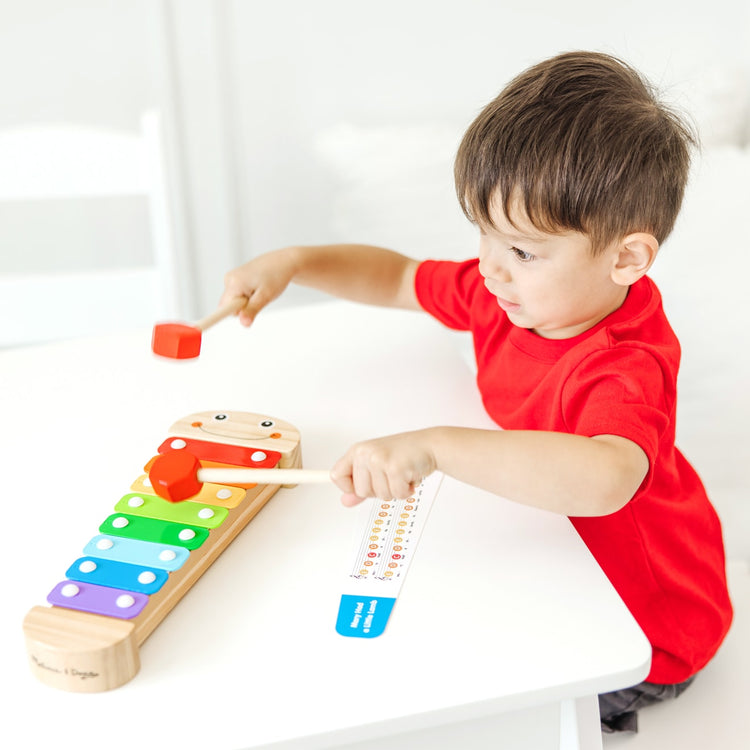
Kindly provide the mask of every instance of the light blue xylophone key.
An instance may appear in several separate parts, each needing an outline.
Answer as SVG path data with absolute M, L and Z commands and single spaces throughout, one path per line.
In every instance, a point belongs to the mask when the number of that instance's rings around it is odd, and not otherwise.
M 189 557 L 189 549 L 172 545 L 156 543 L 104 534 L 96 536 L 88 542 L 83 551 L 85 555 L 155 568 L 159 568 L 168 571 L 174 571 L 179 569 Z

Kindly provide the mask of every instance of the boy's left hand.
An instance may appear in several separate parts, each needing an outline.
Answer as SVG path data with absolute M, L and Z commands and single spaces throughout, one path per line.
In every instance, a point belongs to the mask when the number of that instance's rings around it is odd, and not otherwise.
M 431 448 L 427 429 L 414 432 L 403 433 L 354 444 L 333 466 L 331 476 L 334 482 L 343 492 L 342 503 L 347 506 L 356 505 L 368 497 L 376 497 L 380 499 L 403 499 L 412 495 L 417 485 L 437 468 L 437 463 Z

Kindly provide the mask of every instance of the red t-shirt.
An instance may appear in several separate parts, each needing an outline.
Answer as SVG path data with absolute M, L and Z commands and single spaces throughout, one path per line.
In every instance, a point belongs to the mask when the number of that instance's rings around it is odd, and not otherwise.
M 724 551 L 720 523 L 696 472 L 675 447 L 676 378 L 681 354 L 678 342 L 664 314 L 658 289 L 647 277 L 632 286 L 623 305 L 588 331 L 570 339 L 552 340 L 513 325 L 484 286 L 476 259 L 459 263 L 427 261 L 420 265 L 416 279 L 416 294 L 423 308 L 451 329 L 472 331 L 478 370 L 477 381 L 486 410 L 501 428 L 553 431 L 592 436 L 611 433 L 632 440 L 644 450 L 650 462 L 649 473 L 634 497 L 620 510 L 605 517 L 571 517 L 571 521 L 649 639 L 654 653 L 648 681 L 663 684 L 682 682 L 702 668 L 716 652 L 729 627 L 733 615 L 726 584 Z

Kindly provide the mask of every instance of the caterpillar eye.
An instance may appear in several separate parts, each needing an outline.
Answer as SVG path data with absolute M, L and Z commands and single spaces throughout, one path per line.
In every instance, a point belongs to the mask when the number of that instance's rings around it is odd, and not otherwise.
M 275 423 L 271 420 L 264 420 L 259 423 L 259 426 L 266 429 L 274 426 Z
M 214 415 L 213 419 L 217 421 L 222 421 L 228 419 L 228 415 L 221 413 L 219 414 Z

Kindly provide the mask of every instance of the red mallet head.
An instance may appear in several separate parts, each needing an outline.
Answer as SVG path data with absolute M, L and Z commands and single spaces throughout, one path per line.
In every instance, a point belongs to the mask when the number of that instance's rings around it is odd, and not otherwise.
M 200 353 L 202 332 L 198 327 L 179 323 L 159 323 L 154 326 L 152 338 L 152 350 L 155 354 L 165 357 L 176 359 L 186 359 L 198 357 Z
M 197 475 L 200 468 L 200 462 L 194 455 L 184 450 L 174 450 L 156 457 L 149 471 L 149 478 L 156 494 L 170 501 L 175 502 L 185 500 L 198 494 L 203 486 Z

